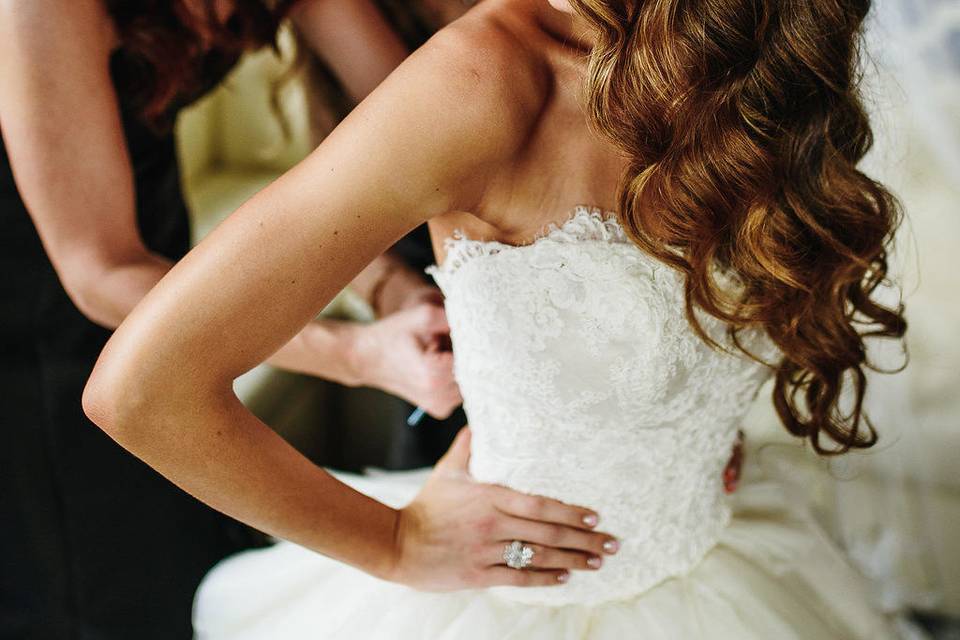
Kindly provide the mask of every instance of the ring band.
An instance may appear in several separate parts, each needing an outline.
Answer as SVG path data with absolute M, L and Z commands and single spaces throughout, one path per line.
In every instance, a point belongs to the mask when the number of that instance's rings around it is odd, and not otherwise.
M 523 544 L 520 540 L 515 540 L 505 546 L 502 555 L 503 559 L 508 567 L 516 569 L 522 569 L 532 564 L 534 553 L 533 548 Z

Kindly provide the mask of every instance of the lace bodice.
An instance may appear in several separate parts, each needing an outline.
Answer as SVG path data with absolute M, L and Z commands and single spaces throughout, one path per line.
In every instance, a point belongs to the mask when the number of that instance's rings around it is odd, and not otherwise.
M 601 516 L 601 529 L 619 537 L 622 549 L 597 572 L 574 572 L 567 585 L 537 588 L 496 587 L 498 593 L 511 599 L 548 604 L 593 603 L 632 596 L 671 576 L 687 572 L 716 542 L 729 517 L 721 480 L 742 415 L 771 370 L 744 356 L 713 350 L 693 332 L 684 316 L 682 276 L 632 245 L 616 221 L 596 210 L 580 206 L 563 226 L 553 228 L 534 242 L 520 247 L 458 236 L 448 240 L 444 264 L 428 269 L 444 292 L 455 355 L 455 372 L 473 433 L 470 469 L 476 479 L 595 508 Z M 756 354 L 772 362 L 776 349 L 760 332 L 743 333 L 743 343 Z M 708 333 L 727 345 L 721 321 L 702 315 Z

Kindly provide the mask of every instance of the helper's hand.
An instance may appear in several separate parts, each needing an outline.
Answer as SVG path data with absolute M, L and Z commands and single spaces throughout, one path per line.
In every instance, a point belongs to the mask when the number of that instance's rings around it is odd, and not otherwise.
M 449 345 L 449 327 L 443 307 L 437 304 L 441 298 L 426 302 L 420 300 L 409 306 L 369 324 L 356 326 L 350 357 L 357 384 L 379 388 L 398 396 L 422 408 L 435 418 L 447 418 L 462 401 L 459 390 L 453 375 L 453 355 Z
M 600 567 L 604 555 L 615 553 L 619 545 L 612 536 L 592 530 L 598 519 L 597 514 L 589 509 L 515 491 L 502 486 L 478 483 L 470 477 L 467 464 L 470 450 L 470 427 L 464 427 L 417 496 L 399 515 L 396 538 L 396 564 L 390 579 L 422 590 L 437 591 L 487 587 L 495 585 L 538 586 L 556 585 L 568 581 L 571 569 L 594 570 Z M 504 546 L 517 539 L 533 549 L 532 565 L 522 569 L 508 568 L 502 557 Z

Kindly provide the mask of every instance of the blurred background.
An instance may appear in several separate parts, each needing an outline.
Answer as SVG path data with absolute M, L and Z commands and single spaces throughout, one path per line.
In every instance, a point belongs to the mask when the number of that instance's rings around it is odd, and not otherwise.
M 781 475 L 800 500 L 809 501 L 820 521 L 874 582 L 877 601 L 888 610 L 911 610 L 914 621 L 941 638 L 960 638 L 960 432 L 960 266 L 953 260 L 960 248 L 960 0 L 878 0 L 868 31 L 864 81 L 868 105 L 874 119 L 876 144 L 863 165 L 867 173 L 892 187 L 902 200 L 906 215 L 891 262 L 893 285 L 882 292 L 892 304 L 902 295 L 908 317 L 908 367 L 897 375 L 871 374 L 867 400 L 868 412 L 882 437 L 874 450 L 831 461 L 815 458 L 786 435 L 771 407 L 769 389 L 761 390 L 745 424 L 749 460 Z M 176 128 L 195 243 L 246 199 L 307 154 L 351 107 L 327 69 L 300 53 L 295 32 L 284 30 L 278 56 L 268 50 L 247 55 L 223 86 L 180 116 Z M 356 471 L 369 466 L 391 468 L 389 453 L 403 436 L 409 405 L 372 389 L 348 388 L 263 365 L 236 380 L 237 393 L 253 411 L 321 465 Z M 468 8 L 458 0 L 401 3 L 383 0 L 382 7 L 412 47 L 422 42 L 436 27 Z M 323 314 L 365 320 L 373 316 L 360 299 L 345 290 Z M 876 344 L 870 360 L 885 370 L 899 368 L 905 356 L 896 345 Z

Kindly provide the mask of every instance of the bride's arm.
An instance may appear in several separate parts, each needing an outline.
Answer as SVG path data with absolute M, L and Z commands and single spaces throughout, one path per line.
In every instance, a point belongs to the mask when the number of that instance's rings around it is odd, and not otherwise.
M 457 34 L 441 34 L 411 58 L 344 121 L 307 159 L 243 205 L 172 269 L 123 322 L 102 353 L 83 395 L 84 411 L 114 439 L 200 500 L 260 529 L 381 576 L 390 576 L 396 561 L 395 540 L 398 512 L 349 488 L 304 458 L 244 407 L 232 392 L 232 380 L 268 357 L 293 336 L 361 269 L 408 231 L 433 216 L 455 209 L 470 210 L 496 168 L 509 160 L 523 137 L 531 95 L 530 82 L 511 71 L 519 66 L 502 49 L 472 37 L 468 47 Z M 606 537 L 585 531 L 577 544 L 599 550 Z M 571 510 L 555 516 L 576 525 L 586 510 Z M 531 585 L 537 572 L 512 572 Z M 543 500 L 528 506 L 544 508 Z

